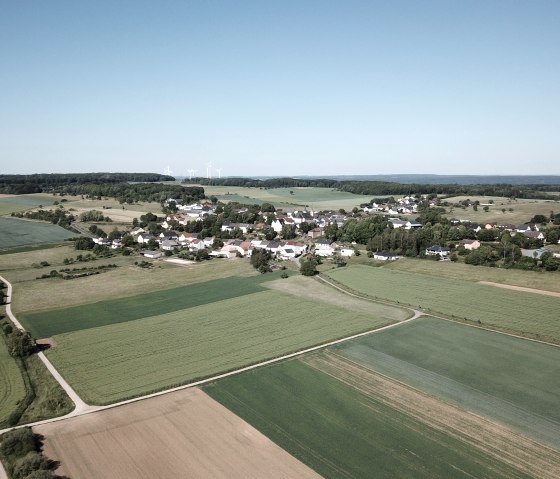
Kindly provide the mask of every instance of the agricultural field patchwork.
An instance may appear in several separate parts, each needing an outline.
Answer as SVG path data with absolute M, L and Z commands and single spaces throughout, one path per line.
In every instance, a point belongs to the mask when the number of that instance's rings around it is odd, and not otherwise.
M 377 268 L 358 265 L 326 271 L 324 274 L 346 287 L 365 295 L 442 314 L 458 320 L 468 319 L 484 326 L 489 326 L 553 341 L 560 342 L 560 324 L 558 313 L 560 309 L 560 298 L 508 290 L 457 279 L 442 278 L 394 270 L 383 267 Z
M 203 388 L 208 394 L 265 434 L 286 450 L 326 478 L 382 478 L 396 476 L 406 478 L 512 478 L 531 477 L 532 472 L 545 470 L 541 477 L 553 478 L 560 470 L 560 454 L 509 434 L 462 411 L 452 408 L 445 410 L 440 407 L 445 405 L 396 383 L 384 381 L 347 367 L 341 368 L 326 359 L 323 352 L 220 380 Z M 524 461 L 528 455 L 539 454 L 539 458 L 528 467 Z M 403 405 L 398 399 L 404 396 L 409 403 Z M 525 454 L 522 447 L 531 448 Z
M 294 297 L 273 291 L 264 291 L 165 314 L 107 326 L 55 335 L 54 340 L 57 346 L 48 352 L 48 357 L 85 400 L 92 403 L 105 404 L 183 384 L 208 376 L 292 352 L 348 335 L 390 324 L 392 320 L 370 314 L 360 313 Z
M 48 457 L 61 462 L 56 474 L 74 478 L 107 479 L 169 478 L 173 477 L 245 479 L 249 478 L 272 477 L 279 479 L 320 479 L 317 474 L 197 388 L 191 388 L 100 412 L 36 427 L 34 431 L 45 436 L 44 452 Z
M 475 282 L 484 281 L 545 290 L 550 291 L 560 292 L 560 273 L 535 271 L 527 271 L 511 269 L 485 267 L 465 264 L 460 262 L 442 261 L 428 261 L 424 259 L 408 258 L 409 257 L 383 265 L 383 268 L 444 278 L 457 279 Z
M 316 211 L 322 210 L 343 208 L 349 210 L 369 200 L 367 196 L 358 195 L 327 188 L 305 187 L 283 188 L 271 188 L 267 189 L 242 187 L 214 186 L 204 186 L 207 196 L 215 195 L 219 200 L 227 202 L 236 201 L 241 203 L 258 204 L 269 202 L 280 208 L 295 209 L 307 207 Z
M 560 396 L 560 348 L 428 317 L 423 317 L 400 327 L 384 331 L 328 348 L 334 355 L 407 384 L 428 394 L 502 424 L 526 436 L 560 450 L 560 408 L 557 401 Z
M 97 302 L 74 307 L 20 315 L 19 318 L 25 328 L 38 338 L 43 338 L 63 333 L 87 329 L 130 321 L 164 314 L 262 291 L 261 282 L 280 276 L 276 274 L 267 276 L 263 275 L 246 277 L 230 277 L 199 283 L 117 299 Z
M 60 242 L 72 237 L 77 235 L 57 225 L 49 223 L 23 220 L 15 218 L 0 217 L 0 249 L 36 244 Z

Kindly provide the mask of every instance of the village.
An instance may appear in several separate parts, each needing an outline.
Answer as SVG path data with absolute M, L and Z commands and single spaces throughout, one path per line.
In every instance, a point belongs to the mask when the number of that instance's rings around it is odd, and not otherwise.
M 524 257 L 533 260 L 539 260 L 543 254 L 549 256 L 552 269 L 558 266 L 559 251 L 544 246 L 560 244 L 558 228 L 552 225 L 553 217 L 544 219 L 552 224 L 530 222 L 518 225 L 494 222 L 480 223 L 453 218 L 445 220 L 446 226 L 440 225 L 442 208 L 440 198 L 417 195 L 405 197 L 384 203 L 372 201 L 348 212 L 343 210 L 333 211 L 294 210 L 285 212 L 268 205 L 259 207 L 235 204 L 229 211 L 230 215 L 224 215 L 224 206 L 211 201 L 188 204 L 183 204 L 180 199 L 171 198 L 162 204 L 165 216 L 161 217 L 151 214 L 143 221 L 137 221 L 131 230 L 124 232 L 114 231 L 108 235 L 101 228 L 96 231 L 99 235 L 92 238 L 95 244 L 116 249 L 135 244 L 140 254 L 149 259 L 173 256 L 198 259 L 244 257 L 250 258 L 255 250 L 266 250 L 271 257 L 280 260 L 292 260 L 307 254 L 324 258 L 348 258 L 360 254 L 360 245 L 367 245 L 368 257 L 381 261 L 395 261 L 405 254 L 435 259 L 456 261 L 458 256 L 464 256 L 486 244 L 496 248 L 500 246 L 505 260 L 508 253 L 512 259 Z M 377 226 L 367 237 L 352 232 L 369 222 L 375 222 Z M 421 211 L 431 211 L 438 214 L 423 215 L 427 220 L 422 223 L 412 218 L 421 218 Z M 411 243 L 411 237 L 416 245 L 411 254 L 402 243 Z M 236 218 L 250 218 L 246 223 L 227 220 L 229 216 Z M 477 208 L 478 202 L 462 206 Z M 505 251 L 511 244 L 511 252 Z

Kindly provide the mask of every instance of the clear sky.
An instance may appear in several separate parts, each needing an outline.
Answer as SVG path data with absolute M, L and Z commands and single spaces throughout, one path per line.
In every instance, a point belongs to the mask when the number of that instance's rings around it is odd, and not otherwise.
M 205 175 L 208 162 L 222 170 L 222 176 L 432 173 L 451 174 L 560 174 L 560 0 L 334 1 L 244 0 L 152 1 L 0 0 L 0 173 L 115 171 L 163 171 L 168 165 L 175 175 L 186 175 L 190 167 Z

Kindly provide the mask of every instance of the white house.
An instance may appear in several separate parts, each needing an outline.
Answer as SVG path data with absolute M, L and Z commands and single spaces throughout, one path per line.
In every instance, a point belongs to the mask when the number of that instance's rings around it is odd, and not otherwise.
M 388 261 L 392 261 L 397 260 L 401 257 L 392 253 L 386 252 L 377 252 L 373 254 L 373 258 L 377 260 Z

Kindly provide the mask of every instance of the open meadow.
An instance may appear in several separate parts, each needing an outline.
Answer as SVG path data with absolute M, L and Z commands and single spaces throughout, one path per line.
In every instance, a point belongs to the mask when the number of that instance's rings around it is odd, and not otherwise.
M 475 212 L 472 207 L 462 208 L 454 207 L 448 209 L 447 217 L 481 223 L 493 222 L 505 224 L 520 224 L 528 222 L 532 217 L 538 214 L 548 216 L 551 211 L 560 212 L 560 202 L 552 200 L 536 200 L 522 199 L 512 200 L 508 198 L 501 197 L 481 196 L 465 197 L 467 196 L 458 196 L 444 199 L 450 203 L 456 203 L 469 199 L 473 202 L 477 200 L 481 203 Z M 488 205 L 489 211 L 485 212 L 482 205 Z
M 106 404 L 190 382 L 201 378 L 293 352 L 318 344 L 391 323 L 391 319 L 353 311 L 298 298 L 274 291 L 264 291 L 127 322 L 66 333 L 53 336 L 56 346 L 47 352 L 49 358 L 87 403 Z
M 45 222 L 32 221 L 8 217 L 0 217 L 0 249 L 16 247 L 26 245 L 60 242 L 72 237 L 77 235 L 57 225 Z
M 261 188 L 218 186 L 204 186 L 206 196 L 214 195 L 220 200 L 226 202 L 236 201 L 241 203 L 258 204 L 265 202 L 273 203 L 277 208 L 292 209 L 301 209 L 306 207 L 315 211 L 326 210 L 336 210 L 343 208 L 349 211 L 363 203 L 369 201 L 369 197 L 340 191 L 328 188 L 305 187 L 283 188 L 271 188 L 267 189 Z
M 398 476 L 404 478 L 513 478 L 532 477 L 555 478 L 560 471 L 560 454 L 469 413 L 455 408 L 386 378 L 350 367 L 337 367 L 325 353 L 316 353 L 221 380 L 203 388 L 207 393 L 326 478 L 381 478 Z
M 313 479 L 321 477 L 259 432 L 198 389 L 194 388 L 59 422 L 33 427 L 34 431 L 45 436 L 44 452 L 48 457 L 61 462 L 56 474 L 75 478 L 104 479 L 144 479 L 178 477 L 239 479 L 272 477 L 280 479 L 300 478 Z
M 366 369 L 385 375 L 447 402 L 501 424 L 537 441 L 560 450 L 560 408 L 558 402 L 560 395 L 560 348 L 466 326 L 452 322 L 423 317 L 405 325 L 328 348 L 336 359 L 345 359 Z
M 38 194 L 33 194 L 31 195 L 0 195 L 0 216 L 4 215 L 8 215 L 14 212 L 19 212 L 35 208 L 41 206 L 51 206 L 55 200 L 50 195 Z
M 560 298 L 504 289 L 457 279 L 443 278 L 379 267 L 357 265 L 349 267 L 326 271 L 325 275 L 347 288 L 367 296 L 417 308 L 436 314 L 442 314 L 457 320 L 467 320 L 487 327 L 496 328 L 540 338 L 551 341 L 560 342 L 560 324 L 558 312 L 560 308 Z

